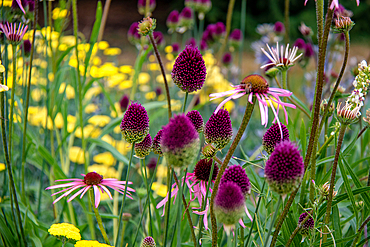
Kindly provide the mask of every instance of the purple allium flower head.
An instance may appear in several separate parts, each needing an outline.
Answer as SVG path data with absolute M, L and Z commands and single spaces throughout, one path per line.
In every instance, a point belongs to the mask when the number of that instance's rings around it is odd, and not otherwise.
M 179 32 L 184 32 L 188 29 L 189 29 L 193 26 L 194 22 L 193 17 L 193 12 L 192 8 L 186 7 L 181 11 L 181 12 L 179 15 L 179 25 L 181 28 L 183 30 Z
M 229 38 L 232 40 L 239 41 L 240 41 L 242 37 L 242 33 L 240 29 L 234 29 L 230 34 Z
M 123 119 L 120 125 L 121 132 L 125 140 L 130 143 L 139 143 L 144 140 L 144 139 L 149 132 L 149 118 L 147 113 L 145 109 L 141 104 L 137 103 L 132 103 L 128 108 L 124 115 Z
M 265 150 L 268 154 L 271 154 L 274 150 L 275 146 L 282 141 L 287 140 L 289 140 L 289 132 L 287 128 L 284 124 L 280 123 L 281 129 L 281 131 L 278 123 L 275 123 L 267 130 L 262 139 L 262 144 Z
M 217 22 L 215 28 L 215 35 L 219 37 L 220 36 L 221 36 L 225 33 L 226 29 L 225 24 L 222 22 Z
M 281 142 L 277 145 L 266 163 L 265 170 L 265 177 L 272 190 L 280 194 L 285 195 L 289 193 L 298 186 L 303 177 L 304 173 L 304 167 L 303 160 L 301 156 L 297 147 L 292 143 L 288 140 Z
M 150 170 L 154 170 L 156 167 L 157 163 L 157 159 L 154 157 L 150 158 L 150 159 L 147 165 L 147 166 Z
M 32 45 L 30 41 L 31 40 L 26 39 L 28 40 L 24 40 L 23 44 L 20 47 L 20 48 L 23 52 L 24 49 L 24 53 L 25 57 L 29 57 L 31 52 Z
M 285 32 L 285 27 L 283 23 L 279 21 L 275 23 L 274 26 L 274 32 L 278 33 L 276 34 L 281 34 Z
M 29 0 L 27 1 L 28 9 L 31 13 L 32 12 L 35 10 L 35 5 L 34 0 Z
M 203 33 L 202 36 L 202 40 L 206 42 L 206 43 L 210 43 L 214 42 L 214 40 L 212 34 L 209 30 L 206 29 Z
M 188 19 L 192 19 L 193 17 L 193 12 L 191 8 L 187 7 L 186 7 L 181 11 L 180 15 L 180 19 L 183 18 Z
M 161 128 L 161 131 L 160 129 L 154 138 L 153 141 L 152 149 L 154 153 L 159 155 L 162 156 L 163 154 L 161 148 L 161 143 L 160 145 L 161 139 L 161 138 L 163 130 Z
M 161 94 L 163 93 L 162 88 L 158 86 L 158 88 L 157 86 L 155 90 L 156 96 L 162 95 Z
M 207 42 L 206 41 L 202 39 L 200 43 L 200 50 L 203 52 L 207 50 L 208 48 Z
M 140 247 L 156 247 L 156 245 L 155 240 L 151 237 L 149 236 L 145 238 L 144 239 Z
M 204 127 L 204 122 L 202 117 L 198 111 L 196 110 L 195 110 L 188 112 L 186 115 L 193 124 L 198 133 L 202 132 Z
M 305 41 L 303 39 L 299 38 L 294 42 L 294 45 L 292 45 L 298 47 L 298 49 L 303 50 L 305 49 L 306 45 Z
M 135 143 L 134 149 L 135 151 L 135 156 L 138 158 L 142 159 L 146 157 L 150 153 L 152 146 L 152 139 L 149 133 L 148 133 L 142 142 L 138 143 Z
M 305 49 L 304 56 L 308 58 L 312 57 L 314 55 L 314 51 L 312 45 L 309 43 L 307 43 Z
M 228 181 L 231 181 L 237 184 L 240 188 L 242 192 L 245 196 L 250 193 L 251 187 L 251 185 L 248 177 L 245 170 L 239 165 L 233 165 L 226 169 L 221 179 L 221 183 L 224 183 Z
M 205 125 L 204 132 L 204 136 L 207 143 L 211 143 L 215 144 L 216 148 L 219 149 L 223 149 L 230 141 L 232 137 L 232 127 L 230 118 L 229 113 L 226 109 L 221 109 L 215 114 L 214 112 L 212 115 Z
M 196 0 L 196 5 L 195 3 L 196 11 L 198 11 L 200 13 L 204 14 L 202 15 L 199 16 L 203 16 L 203 19 L 205 13 L 209 12 L 210 8 L 211 10 L 212 4 L 211 0 Z
M 216 215 L 218 220 L 225 225 L 233 225 L 238 222 L 238 221 L 242 216 L 244 211 L 245 203 L 245 199 L 243 194 L 239 186 L 235 183 L 231 181 L 224 182 L 226 183 L 221 183 L 214 202 L 215 210 Z
M 120 102 L 120 108 L 122 112 L 125 112 L 126 111 L 130 101 L 129 98 L 129 96 L 125 94 L 126 95 L 121 96 L 123 97 L 121 98 L 119 104 Z
M 158 31 L 154 31 L 153 33 L 153 37 L 156 42 L 157 45 L 159 46 L 163 46 L 165 43 L 164 37 L 162 33 L 163 32 Z
M 194 174 L 197 179 L 200 180 L 207 182 L 208 182 L 212 166 L 213 159 L 201 159 L 196 165 L 194 169 Z M 212 181 L 214 181 L 216 179 L 219 169 L 217 165 L 215 163 L 214 169 L 212 175 Z
M 170 121 L 167 125 L 163 127 L 163 130 L 160 143 L 162 151 L 167 160 L 168 164 L 177 168 L 185 167 L 193 163 L 196 157 L 199 150 L 199 136 L 195 128 L 190 120 L 184 114 L 180 114 L 170 119 Z
M 186 41 L 186 45 L 190 45 L 194 47 L 198 46 L 197 45 L 197 43 L 194 37 L 192 37 Z
M 232 60 L 232 56 L 231 53 L 227 52 L 223 55 L 222 60 L 222 62 L 224 66 L 229 66 L 232 62 L 233 58 Z
M 166 21 L 166 24 L 169 29 L 174 30 L 177 28 L 179 21 L 179 12 L 176 10 L 172 10 L 174 11 L 171 11 Z
M 180 46 L 179 43 L 173 43 L 172 46 L 172 53 L 177 55 L 178 54 L 180 50 Z
M 176 59 L 172 71 L 171 75 L 174 82 L 182 91 L 190 93 L 201 89 L 205 81 L 206 75 L 206 68 L 204 60 L 197 47 L 190 46 L 186 46 L 186 47 L 179 55 Z
M 146 0 L 138 0 L 137 6 L 138 8 L 138 12 L 142 15 L 146 15 L 145 11 L 146 7 Z M 150 0 L 149 3 L 149 12 L 152 13 L 156 6 L 156 1 L 154 0 Z
M 140 42 L 140 38 L 141 38 L 140 34 L 138 32 L 138 24 L 139 26 L 138 22 L 133 22 L 135 23 L 132 23 L 129 29 L 127 34 L 129 42 L 135 45 L 136 44 Z
M 307 221 L 303 224 L 301 229 L 300 230 L 300 234 L 305 237 L 308 236 L 310 231 L 314 229 L 314 219 L 310 216 Z M 307 216 L 308 214 L 306 211 L 299 216 L 298 225 L 300 225 Z

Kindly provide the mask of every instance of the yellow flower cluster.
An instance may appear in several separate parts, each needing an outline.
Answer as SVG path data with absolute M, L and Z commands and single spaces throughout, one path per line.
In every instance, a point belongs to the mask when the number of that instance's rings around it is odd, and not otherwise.
M 75 247 L 113 247 L 113 246 L 105 244 L 99 243 L 98 241 L 88 240 L 82 240 L 77 242 L 76 241 Z
M 78 228 L 71 224 L 67 223 L 56 223 L 58 224 L 53 224 L 48 230 L 49 234 L 54 236 L 57 237 L 63 237 L 67 239 L 72 240 L 78 241 L 81 240 L 80 230 Z

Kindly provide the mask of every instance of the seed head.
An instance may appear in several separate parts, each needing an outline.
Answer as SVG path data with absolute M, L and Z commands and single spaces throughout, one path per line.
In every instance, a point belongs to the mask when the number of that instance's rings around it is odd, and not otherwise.
M 267 130 L 262 139 L 262 144 L 265 150 L 268 154 L 271 154 L 274 150 L 275 146 L 282 141 L 287 140 L 289 140 L 289 132 L 287 128 L 284 124 L 280 123 L 280 128 L 278 123 L 275 123 Z M 280 129 L 281 126 L 281 131 Z
M 203 181 L 208 182 L 210 173 L 211 171 L 213 160 L 214 159 L 201 159 L 196 165 L 194 169 L 194 173 L 196 178 Z M 212 175 L 212 179 L 210 180 L 214 181 L 216 179 L 218 172 L 219 169 L 217 165 L 215 163 L 214 168 Z
M 249 92 L 256 93 L 265 93 L 268 91 L 269 87 L 269 85 L 267 81 L 261 76 L 256 74 L 252 74 L 244 78 L 241 83 L 243 85 L 245 85 L 245 89 L 249 94 Z
M 127 142 L 132 143 L 139 143 L 144 140 L 144 139 L 149 132 L 149 118 L 147 113 L 144 107 L 138 103 L 132 103 L 128 108 L 124 115 L 123 119 L 120 126 L 121 131 L 124 138 Z
M 135 151 L 135 155 L 137 158 L 144 159 L 150 153 L 152 146 L 152 139 L 149 133 L 148 133 L 142 142 L 138 143 L 135 143 L 134 149 Z
M 203 132 L 204 124 L 203 118 L 197 110 L 195 110 L 188 112 L 186 115 L 193 124 L 198 133 Z
M 245 170 L 240 166 L 238 165 L 233 165 L 226 169 L 221 179 L 221 183 L 224 183 L 228 181 L 231 181 L 235 183 L 240 187 L 243 194 L 245 196 L 250 193 L 251 187 L 251 185 L 248 177 Z
M 213 113 L 209 120 L 207 122 L 204 129 L 204 136 L 207 143 L 211 143 L 215 145 L 216 149 L 220 150 L 224 148 L 230 141 L 232 137 L 232 127 L 230 118 L 229 113 L 226 109 L 220 109 L 217 113 Z

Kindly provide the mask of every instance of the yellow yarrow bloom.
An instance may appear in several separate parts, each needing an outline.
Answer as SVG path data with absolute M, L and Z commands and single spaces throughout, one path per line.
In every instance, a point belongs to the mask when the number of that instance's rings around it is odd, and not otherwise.
M 88 172 L 95 172 L 101 175 L 105 178 L 118 178 L 118 171 L 113 167 L 106 166 L 104 165 L 94 164 L 88 167 Z
M 68 12 L 67 9 L 65 9 L 61 10 L 61 9 L 57 7 L 58 8 L 55 8 L 52 12 L 52 17 L 54 20 L 59 19 L 65 18 L 66 17 Z
M 79 164 L 84 164 L 83 150 L 79 147 L 75 146 L 69 149 L 69 159 L 73 162 Z M 86 154 L 88 155 L 87 151 Z
M 92 240 L 81 240 L 77 242 L 76 241 L 75 247 L 113 247 L 113 246 L 105 244 L 99 243 L 98 241 Z
M 98 47 L 100 50 L 104 50 L 108 48 L 109 47 L 109 43 L 106 41 L 100 41 L 98 45 Z
M 164 83 L 163 76 L 162 75 L 158 75 L 156 78 L 156 81 L 159 83 Z M 166 78 L 167 82 L 171 81 L 172 79 L 170 74 L 166 74 Z
M 149 74 L 145 72 L 141 72 L 138 77 L 138 80 L 139 84 L 144 84 L 148 83 L 150 79 L 150 75 Z
M 121 54 L 121 49 L 119 48 L 108 48 L 104 50 L 104 55 L 111 56 L 115 56 Z
M 88 124 L 83 129 L 84 133 L 84 137 L 86 138 L 90 137 L 92 138 L 96 138 L 100 135 L 101 131 L 100 129 L 95 126 Z M 75 130 L 75 135 L 76 137 L 81 139 L 82 137 L 81 127 L 77 127 L 76 132 Z
M 154 92 L 149 92 L 145 94 L 145 98 L 148 100 L 152 100 L 155 99 L 156 95 L 156 93 Z
M 11 7 L 12 5 L 12 0 L 1 0 L 0 5 L 6 7 Z
M 85 94 L 84 99 L 86 101 L 88 101 L 92 99 L 92 97 L 94 97 L 100 94 L 101 92 L 102 94 L 102 90 L 101 87 L 93 87 L 89 88 Z
M 4 163 L 0 163 L 0 172 L 4 170 L 6 169 L 4 168 L 6 168 Z
M 78 241 L 81 240 L 80 230 L 78 228 L 71 224 L 67 223 L 57 223 L 57 224 L 50 225 L 52 226 L 48 229 L 49 234 L 55 236 L 55 237 L 59 237 L 66 238 L 66 239 Z
M 103 127 L 105 126 L 110 122 L 111 118 L 109 116 L 101 115 L 96 115 L 92 116 L 89 120 L 88 118 L 88 123 L 89 123 L 95 126 Z
M 120 72 L 127 74 L 129 74 L 133 72 L 132 66 L 130 65 L 124 65 L 119 67 Z
M 172 53 L 173 49 L 174 48 L 170 45 L 168 46 L 166 46 L 164 50 L 166 53 Z
M 153 182 L 152 187 L 151 189 L 158 195 L 162 197 L 165 197 L 167 194 L 167 186 L 162 184 L 158 184 L 157 182 Z
M 85 113 L 89 114 L 94 112 L 98 110 L 99 108 L 96 104 L 90 103 L 92 104 L 88 104 L 85 108 Z
M 108 166 L 112 166 L 115 165 L 115 159 L 111 153 L 109 152 L 105 152 L 94 156 L 93 158 L 94 162 Z

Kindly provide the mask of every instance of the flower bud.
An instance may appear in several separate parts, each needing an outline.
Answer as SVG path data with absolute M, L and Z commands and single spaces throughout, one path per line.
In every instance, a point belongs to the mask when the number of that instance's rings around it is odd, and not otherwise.
M 220 109 L 217 113 L 213 113 L 209 120 L 207 122 L 204 129 L 204 136 L 207 143 L 211 143 L 215 145 L 216 149 L 220 150 L 224 148 L 230 141 L 232 137 L 232 129 L 230 117 L 228 111 L 224 109 Z
M 193 124 L 198 133 L 199 133 L 203 132 L 204 124 L 203 118 L 197 110 L 195 110 L 188 112 L 186 115 Z
M 320 105 L 320 116 L 323 116 L 325 108 L 326 108 L 328 103 L 326 99 L 322 100 L 322 101 Z M 335 106 L 333 102 L 332 102 L 329 108 L 328 107 L 328 112 L 327 117 L 333 116 L 332 115 L 335 109 Z
M 284 124 L 280 123 L 280 127 L 278 123 L 275 123 L 267 130 L 262 139 L 262 144 L 265 151 L 269 154 L 271 154 L 274 150 L 276 145 L 282 141 L 287 140 L 289 140 L 289 132 L 287 128 Z
M 138 1 L 137 5 L 139 14 L 144 15 L 145 15 L 149 14 L 153 12 L 156 6 L 156 1 L 154 0 L 149 0 L 149 10 L 148 8 L 149 13 L 145 13 L 146 9 L 146 1 L 148 0 L 138 0 Z
M 329 182 L 327 182 L 320 188 L 319 192 L 322 197 L 326 200 L 328 200 L 329 196 L 330 186 Z M 333 189 L 333 198 L 337 195 L 337 191 L 334 191 Z
M 156 247 L 156 244 L 153 238 L 149 236 L 147 237 L 143 240 L 143 241 L 141 245 L 141 247 Z
M 212 145 L 214 144 L 208 143 L 210 144 L 206 144 L 202 149 L 202 154 L 205 156 L 203 157 L 209 158 L 213 158 L 216 154 L 218 150 Z
M 123 119 L 120 125 L 121 132 L 125 140 L 130 143 L 139 143 L 144 140 L 144 139 L 149 132 L 149 118 L 146 111 L 144 107 L 138 103 L 132 103 L 128 108 L 124 115 Z
M 366 115 L 367 116 L 363 117 L 363 119 L 365 122 L 366 126 L 370 127 L 370 109 L 367 109 L 366 111 Z
M 221 183 L 224 183 L 228 181 L 231 181 L 237 184 L 240 188 L 244 196 L 245 196 L 250 193 L 251 189 L 251 185 L 248 177 L 245 170 L 239 165 L 235 165 L 228 167 L 225 171 L 221 179 Z
M 142 142 L 138 143 L 135 143 L 134 149 L 135 151 L 135 157 L 139 158 L 140 159 L 144 159 L 150 153 L 152 146 L 152 139 L 149 133 L 147 135 Z
M 146 36 L 153 32 L 156 27 L 156 19 L 150 18 L 151 17 L 146 17 L 139 23 L 138 27 L 137 31 L 138 29 L 139 34 L 143 35 L 141 36 Z
M 314 228 L 314 221 L 312 217 L 310 215 L 307 221 L 301 226 L 300 233 L 303 237 L 307 237 L 309 234 Z M 298 221 L 298 225 L 302 225 L 301 224 L 304 220 L 309 214 L 305 212 L 301 214 Z
M 355 24 L 351 19 L 350 17 L 338 16 L 335 20 L 334 32 L 341 33 L 349 32 L 353 27 Z

